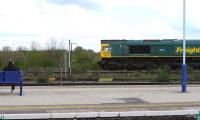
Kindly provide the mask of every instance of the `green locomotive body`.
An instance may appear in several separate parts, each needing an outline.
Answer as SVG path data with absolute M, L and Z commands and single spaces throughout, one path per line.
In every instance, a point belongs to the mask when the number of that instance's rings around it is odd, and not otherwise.
M 135 69 L 142 69 L 155 67 L 164 66 L 168 66 L 175 69 L 176 68 L 181 66 L 182 60 L 182 55 L 183 51 L 182 46 L 182 40 L 170 39 L 165 39 L 163 40 L 101 40 L 101 44 L 100 59 L 99 64 L 101 68 L 105 70 L 126 69 L 130 70 Z M 195 68 L 200 68 L 200 40 L 187 40 L 186 43 L 186 63 Z

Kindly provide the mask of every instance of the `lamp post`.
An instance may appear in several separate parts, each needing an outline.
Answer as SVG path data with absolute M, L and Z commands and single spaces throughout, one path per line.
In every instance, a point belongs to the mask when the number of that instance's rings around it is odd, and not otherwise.
M 69 78 L 71 75 L 71 43 L 69 39 L 69 44 L 68 48 L 69 46 L 68 55 L 68 68 Z
M 187 70 L 186 63 L 186 52 L 185 48 L 186 50 L 186 45 L 185 34 L 186 34 L 185 30 L 185 26 L 186 20 L 185 21 L 186 15 L 186 0 L 183 0 L 183 63 L 181 67 L 182 67 L 182 72 L 181 76 L 182 74 L 181 79 L 182 93 L 184 93 L 188 90 L 186 89 L 187 85 L 187 71 L 186 68 Z
M 71 73 L 71 60 L 72 48 L 72 44 L 76 44 L 77 43 L 72 43 L 69 39 L 69 45 L 68 58 L 68 67 L 69 77 L 70 79 Z
M 67 50 L 64 50 L 64 76 L 66 80 L 67 77 Z

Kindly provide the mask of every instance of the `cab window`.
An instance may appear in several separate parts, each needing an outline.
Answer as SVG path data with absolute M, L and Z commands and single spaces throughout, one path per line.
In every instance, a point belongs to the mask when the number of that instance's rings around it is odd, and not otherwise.
M 111 48 L 107 46 L 103 46 L 105 47 L 102 47 L 102 51 L 109 52 L 111 52 Z

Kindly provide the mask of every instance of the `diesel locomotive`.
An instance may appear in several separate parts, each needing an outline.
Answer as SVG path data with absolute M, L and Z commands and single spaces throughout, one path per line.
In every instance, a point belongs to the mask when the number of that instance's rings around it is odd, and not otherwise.
M 180 67 L 182 63 L 182 58 L 183 50 L 182 46 L 183 42 L 182 40 L 174 39 L 162 39 L 160 40 L 101 40 L 101 42 L 100 59 L 98 63 L 102 70 L 120 70 L 127 69 L 125 70 L 146 69 L 160 67 L 164 66 L 168 66 L 173 69 L 176 69 Z M 194 68 L 200 69 L 200 40 L 186 40 L 186 64 Z

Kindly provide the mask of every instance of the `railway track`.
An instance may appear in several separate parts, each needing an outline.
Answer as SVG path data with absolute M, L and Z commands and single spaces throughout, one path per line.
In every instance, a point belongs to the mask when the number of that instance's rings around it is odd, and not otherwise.
M 92 85 L 107 84 L 116 85 L 114 84 L 134 85 L 141 84 L 139 85 L 145 84 L 143 85 L 152 84 L 179 84 L 180 82 L 181 72 L 177 70 L 178 71 L 167 71 L 167 72 L 163 74 L 169 77 L 169 79 L 167 80 L 158 80 L 158 78 L 159 74 L 161 77 L 162 75 L 159 70 L 151 70 L 153 71 L 145 70 L 141 70 L 127 71 L 123 70 L 113 71 L 102 70 L 98 71 L 89 71 L 85 73 L 78 74 L 72 73 L 73 74 L 69 77 L 71 78 L 64 78 L 64 73 L 60 74 L 57 70 L 52 72 L 54 76 L 50 77 L 54 77 L 54 81 L 51 81 L 50 85 L 54 84 L 56 85 L 57 84 L 58 85 L 61 80 L 61 76 L 62 78 L 63 84 L 70 85 Z M 192 72 L 188 70 L 188 83 L 191 84 L 199 84 L 200 82 L 200 70 L 193 70 Z M 33 78 L 38 76 L 33 74 L 34 73 L 30 71 L 26 71 L 25 73 L 24 71 L 24 79 L 25 83 L 33 85 L 34 84 L 38 84 L 36 80 L 34 82 Z M 37 74 L 42 75 L 45 73 L 43 72 Z M 159 78 L 159 79 L 163 79 L 161 78 Z M 162 77 L 165 78 L 167 77 Z

